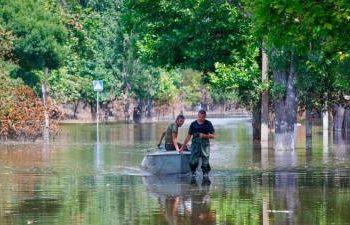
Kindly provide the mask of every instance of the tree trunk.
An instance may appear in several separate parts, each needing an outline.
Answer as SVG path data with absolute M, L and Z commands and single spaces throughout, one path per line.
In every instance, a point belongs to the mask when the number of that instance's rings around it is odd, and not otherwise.
M 269 107 L 268 90 L 266 90 L 262 93 L 261 106 L 261 132 L 261 142 L 265 142 L 264 143 L 268 142 L 269 134 L 269 126 L 268 128 L 269 120 Z M 264 49 L 262 49 L 262 66 L 261 64 L 262 70 L 262 82 L 264 83 L 268 83 L 268 58 L 266 53 Z
M 312 123 L 313 117 L 312 106 L 308 105 L 306 107 L 306 114 L 305 123 L 306 137 L 312 137 Z
M 325 100 L 324 111 L 322 113 L 323 126 L 323 130 L 328 130 L 329 128 L 329 117 L 328 108 L 327 97 L 327 93 L 325 93 Z
M 205 109 L 203 110 L 207 111 L 209 110 L 209 95 L 208 91 L 204 85 L 202 88 L 201 95 L 202 93 L 201 105 L 201 109 Z
M 124 107 L 122 108 L 124 108 L 123 112 L 124 110 L 124 115 L 125 123 L 131 123 L 132 119 L 132 115 L 131 115 L 133 112 L 132 107 L 131 100 L 129 96 L 129 91 L 127 87 L 124 91 L 124 94 L 125 98 L 123 102 L 124 102 Z
M 49 140 L 49 120 L 48 103 L 48 89 L 47 85 L 48 79 L 48 69 L 49 68 L 45 67 L 44 74 L 44 79 L 42 83 L 42 91 L 44 107 L 44 124 L 43 133 L 43 137 L 45 141 Z
M 151 119 L 153 115 L 152 110 L 153 112 L 153 100 L 150 98 L 148 98 L 146 108 L 146 117 L 147 119 Z
M 259 101 L 259 103 L 253 107 L 252 118 L 253 136 L 253 140 L 256 141 L 262 140 L 261 139 L 261 135 L 262 137 L 261 130 L 261 114 L 261 101 Z
M 124 113 L 125 123 L 131 123 L 132 121 L 135 117 L 137 112 L 135 108 L 132 103 L 130 96 L 131 87 L 130 82 L 130 77 L 133 73 L 134 68 L 133 66 L 133 62 L 130 58 L 130 39 L 133 34 L 132 33 L 128 35 L 130 36 L 124 38 L 123 43 L 123 53 L 122 72 L 122 76 L 124 88 L 124 94 L 125 98 L 124 105 Z
M 77 119 L 77 113 L 80 101 L 81 100 L 76 100 L 78 101 L 73 102 L 73 118 L 76 119 Z
M 275 150 L 294 150 L 295 146 L 296 127 L 297 117 L 297 96 L 295 84 L 297 75 L 296 73 L 295 62 L 292 58 L 289 70 L 277 70 L 273 71 L 273 74 L 275 83 L 284 87 L 285 87 L 285 92 L 283 98 L 278 99 L 274 101 L 275 121 Z
M 90 106 L 90 108 L 91 116 L 92 120 L 96 121 L 98 115 L 97 114 L 97 101 L 96 103 L 94 102 L 89 102 Z
M 305 126 L 306 144 L 306 149 L 311 149 L 312 147 L 312 123 L 313 117 L 312 113 L 313 107 L 312 109 L 311 103 L 307 103 L 306 110 Z
M 344 114 L 344 121 L 343 123 L 344 131 L 347 137 L 349 136 L 350 130 L 350 109 L 348 108 L 346 108 Z
M 334 108 L 335 113 L 334 118 L 334 123 L 333 128 L 335 133 L 341 133 L 342 129 L 343 129 L 343 125 L 345 109 L 343 106 L 339 105 L 335 105 Z
M 131 118 L 130 102 L 127 102 L 124 107 L 124 113 L 125 123 L 131 123 L 132 119 L 131 121 L 132 116 Z
M 145 110 L 143 110 L 144 106 L 143 108 L 144 105 L 142 101 L 140 101 L 137 106 L 138 107 L 134 107 L 133 114 L 133 121 L 136 123 L 140 123 L 142 118 L 143 111 Z

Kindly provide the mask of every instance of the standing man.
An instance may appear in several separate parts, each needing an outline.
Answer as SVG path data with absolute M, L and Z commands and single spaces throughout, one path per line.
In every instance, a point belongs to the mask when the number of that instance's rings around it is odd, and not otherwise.
M 177 139 L 178 135 L 178 128 L 182 126 L 184 124 L 185 118 L 181 113 L 180 115 L 178 115 L 175 121 L 175 122 L 169 124 L 166 131 L 163 132 L 158 145 L 159 148 L 161 144 L 164 137 L 165 137 L 165 149 L 168 151 L 172 151 L 177 150 L 180 154 L 182 151 L 187 149 L 185 145 L 185 147 L 182 147 L 182 144 L 179 143 Z
M 193 135 L 191 147 L 190 165 L 192 176 L 196 176 L 196 170 L 199 163 L 199 158 L 203 159 L 202 160 L 202 164 L 201 168 L 203 173 L 203 177 L 208 177 L 208 173 L 210 172 L 211 168 L 209 163 L 210 145 L 209 139 L 215 138 L 214 134 L 215 132 L 214 128 L 211 122 L 205 119 L 206 117 L 206 110 L 199 110 L 197 120 L 193 121 L 190 126 L 187 137 L 185 138 L 184 145 L 185 147 Z M 182 151 L 182 149 L 179 150 Z

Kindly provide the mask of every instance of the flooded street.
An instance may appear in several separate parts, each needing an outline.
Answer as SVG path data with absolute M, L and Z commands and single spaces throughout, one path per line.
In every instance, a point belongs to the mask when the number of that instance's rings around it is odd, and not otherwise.
M 193 181 L 189 175 L 159 177 L 151 176 L 140 169 L 140 163 L 147 152 L 154 151 L 162 131 L 166 128 L 167 122 L 136 124 L 113 124 L 99 125 L 99 144 L 96 140 L 96 126 L 92 124 L 80 124 L 62 125 L 62 134 L 46 146 L 40 143 L 28 144 L 0 144 L 0 225 L 49 224 L 115 225 L 128 224 L 134 225 L 175 224 L 261 224 L 267 225 L 288 224 L 350 224 L 350 141 L 330 132 L 328 140 L 324 138 L 320 127 L 314 127 L 311 148 L 306 148 L 305 132 L 303 126 L 298 127 L 296 151 L 275 151 L 252 143 L 252 133 L 250 121 L 246 119 L 215 119 L 207 118 L 213 122 L 218 137 L 211 142 L 211 152 L 210 161 L 212 168 L 209 178 L 211 182 L 205 182 L 200 175 Z M 184 126 L 179 129 L 179 138 L 182 142 L 191 121 L 187 120 Z

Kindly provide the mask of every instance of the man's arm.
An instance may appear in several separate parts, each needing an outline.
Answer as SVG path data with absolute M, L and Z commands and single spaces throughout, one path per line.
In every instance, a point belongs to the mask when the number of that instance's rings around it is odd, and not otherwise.
M 200 133 L 199 137 L 202 138 L 211 139 L 215 138 L 215 135 L 212 133 L 206 134 Z
M 157 146 L 160 147 L 161 144 L 166 132 L 164 131 L 161 136 L 161 137 Z
M 186 148 L 188 143 L 190 140 L 192 135 L 190 134 L 188 134 L 185 139 L 183 145 L 180 150 L 181 152 Z
M 215 130 L 211 122 L 209 121 L 205 121 L 208 123 L 209 129 L 209 133 L 207 134 L 200 133 L 199 137 L 201 138 L 210 139 L 216 138 L 215 137 Z
M 176 150 L 176 151 L 181 152 L 181 151 L 178 145 L 177 137 L 177 133 L 172 133 L 172 141 L 174 146 Z

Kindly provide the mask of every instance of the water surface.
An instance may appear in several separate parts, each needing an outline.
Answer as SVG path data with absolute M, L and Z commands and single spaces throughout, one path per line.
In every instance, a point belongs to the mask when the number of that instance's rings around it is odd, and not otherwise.
M 62 134 L 48 145 L 39 143 L 19 144 L 1 144 L 0 149 L 0 224 L 5 225 L 34 224 L 46 225 L 51 224 L 117 225 L 122 224 L 142 225 L 165 224 L 300 224 L 350 224 L 350 152 L 349 141 L 338 135 L 330 133 L 326 140 L 320 128 L 314 127 L 311 148 L 306 148 L 303 125 L 298 127 L 297 146 L 296 151 L 275 151 L 271 148 L 267 149 L 252 143 L 250 122 L 245 119 L 211 119 L 216 129 L 217 137 L 211 144 L 211 170 L 210 181 L 204 180 L 199 175 L 194 181 L 187 175 L 177 176 L 153 177 L 141 170 L 139 166 L 145 154 L 154 150 L 163 129 L 167 126 L 167 122 L 139 124 L 115 124 L 99 125 L 99 145 L 96 141 L 96 125 L 90 124 L 62 125 Z M 185 137 L 190 121 L 186 121 L 184 127 L 180 128 L 180 141 Z

